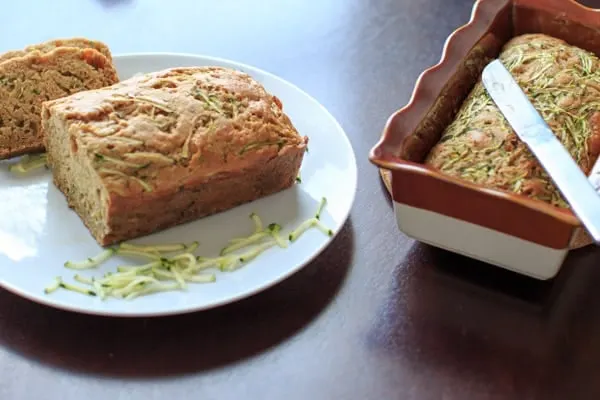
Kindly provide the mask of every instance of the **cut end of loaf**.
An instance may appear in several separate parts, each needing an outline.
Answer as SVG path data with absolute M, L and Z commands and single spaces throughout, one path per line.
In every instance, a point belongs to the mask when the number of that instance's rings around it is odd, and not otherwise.
M 109 198 L 108 193 L 102 184 L 100 178 L 91 166 L 85 152 L 74 147 L 68 132 L 68 127 L 65 120 L 56 115 L 52 115 L 45 106 L 42 112 L 42 123 L 44 131 L 54 133 L 45 137 L 45 141 L 47 156 L 47 164 L 52 171 L 54 184 L 65 196 L 69 206 L 79 215 L 83 222 L 98 242 L 102 243 L 102 238 L 108 235 L 107 212 Z

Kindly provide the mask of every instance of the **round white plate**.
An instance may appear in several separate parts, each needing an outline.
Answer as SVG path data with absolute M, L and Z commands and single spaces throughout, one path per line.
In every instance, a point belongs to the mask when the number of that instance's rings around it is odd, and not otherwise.
M 270 287 L 296 272 L 320 253 L 334 239 L 313 228 L 286 249 L 274 247 L 235 272 L 217 272 L 216 283 L 190 284 L 185 291 L 164 292 L 127 300 L 108 298 L 104 300 L 63 290 L 45 294 L 43 289 L 58 276 L 71 283 L 75 272 L 62 266 L 66 260 L 82 260 L 103 250 L 93 239 L 76 214 L 68 208 L 64 197 L 52 183 L 50 171 L 42 169 L 21 177 L 8 171 L 8 161 L 0 162 L 0 285 L 17 294 L 37 302 L 63 309 L 92 314 L 119 316 L 156 316 L 182 313 L 211 308 L 238 300 Z M 252 67 L 221 59 L 196 55 L 154 53 L 115 56 L 114 60 L 121 79 L 125 79 L 137 73 L 143 73 L 181 66 L 219 65 L 244 71 L 262 83 L 266 89 L 280 98 L 287 113 L 301 134 L 309 137 L 309 151 L 305 156 L 301 171 L 302 182 L 285 191 L 227 211 L 135 240 L 129 243 L 151 244 L 200 241 L 196 255 L 216 256 L 229 239 L 251 234 L 254 228 L 248 214 L 255 211 L 266 223 L 278 222 L 286 233 L 314 215 L 321 197 L 326 196 L 328 203 L 321 220 L 337 234 L 347 218 L 354 200 L 357 182 L 356 160 L 351 145 L 342 128 L 323 106 L 299 88 L 271 74 Z M 131 261 L 117 257 L 96 269 L 80 272 L 86 276 L 99 276 Z

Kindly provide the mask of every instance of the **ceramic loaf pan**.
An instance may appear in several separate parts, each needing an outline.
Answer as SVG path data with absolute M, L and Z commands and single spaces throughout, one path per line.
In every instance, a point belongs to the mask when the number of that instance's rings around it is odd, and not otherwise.
M 445 44 L 440 62 L 422 73 L 417 82 L 409 103 L 390 117 L 380 140 L 371 150 L 370 161 L 391 174 L 391 192 L 399 229 L 409 236 L 421 241 L 539 279 L 548 279 L 556 276 L 569 250 L 586 245 L 591 242 L 573 213 L 527 197 L 478 186 L 438 172 L 422 163 L 429 151 L 438 141 L 445 128 L 453 119 L 460 106 L 480 76 L 485 65 L 498 56 L 503 45 L 512 37 L 527 33 L 543 33 L 566 41 L 570 44 L 600 54 L 600 11 L 587 8 L 572 0 L 479 0 L 474 5 L 470 21 L 450 35 Z

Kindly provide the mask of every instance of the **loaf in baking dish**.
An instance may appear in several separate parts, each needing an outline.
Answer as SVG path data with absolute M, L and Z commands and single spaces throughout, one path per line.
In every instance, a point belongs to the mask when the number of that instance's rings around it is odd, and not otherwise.
M 58 42 L 49 42 L 32 47 L 22 51 L 9 52 L 0 57 L 4 61 L 0 61 L 0 160 L 28 153 L 44 151 L 43 140 L 40 127 L 40 115 L 42 102 L 70 95 L 77 92 L 111 85 L 118 82 L 118 75 L 109 57 L 92 47 L 96 47 L 106 53 L 111 54 L 104 45 L 94 42 L 73 41 L 67 43 L 73 46 L 63 46 Z
M 69 204 L 81 218 L 100 245 L 107 245 L 137 237 L 231 208 L 287 188 L 295 183 L 309 139 L 300 135 L 282 109 L 281 102 L 250 76 L 239 71 L 217 67 L 192 67 L 171 69 L 135 76 L 110 87 L 83 92 L 45 103 L 43 107 L 42 118 L 48 161 L 56 185 L 65 195 Z
M 540 34 L 527 34 L 514 38 L 505 45 L 499 58 L 510 71 L 550 127 L 580 167 L 585 174 L 589 173 L 600 152 L 600 61 L 596 55 L 568 44 L 561 40 Z M 443 133 L 440 140 L 427 156 L 425 163 L 438 169 L 444 173 L 481 185 L 523 195 L 550 203 L 556 206 L 569 208 L 562 196 L 526 145 L 516 135 L 479 81 L 460 108 L 454 120 Z

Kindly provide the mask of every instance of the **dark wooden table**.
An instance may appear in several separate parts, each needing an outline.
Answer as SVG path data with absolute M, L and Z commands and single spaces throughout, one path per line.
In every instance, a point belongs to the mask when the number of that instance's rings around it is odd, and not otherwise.
M 555 281 L 540 283 L 411 241 L 397 232 L 389 200 L 367 155 L 389 114 L 408 100 L 416 78 L 423 69 L 437 62 L 446 36 L 469 18 L 472 0 L 264 0 L 260 1 L 142 0 L 28 0 L 6 2 L 0 27 L 0 51 L 13 49 L 54 37 L 85 36 L 106 41 L 115 53 L 153 51 L 193 52 L 230 58 L 266 69 L 302 87 L 324 104 L 339 120 L 348 133 L 358 157 L 359 185 L 355 207 L 345 228 L 320 258 L 285 282 L 250 299 L 218 309 L 183 316 L 155 319 L 111 319 L 80 315 L 49 309 L 0 290 L 0 399 L 78 399 L 286 399 L 597 399 L 600 395 L 600 252 L 590 248 L 571 254 L 565 269 Z M 600 0 L 588 0 L 586 4 L 600 7 Z

